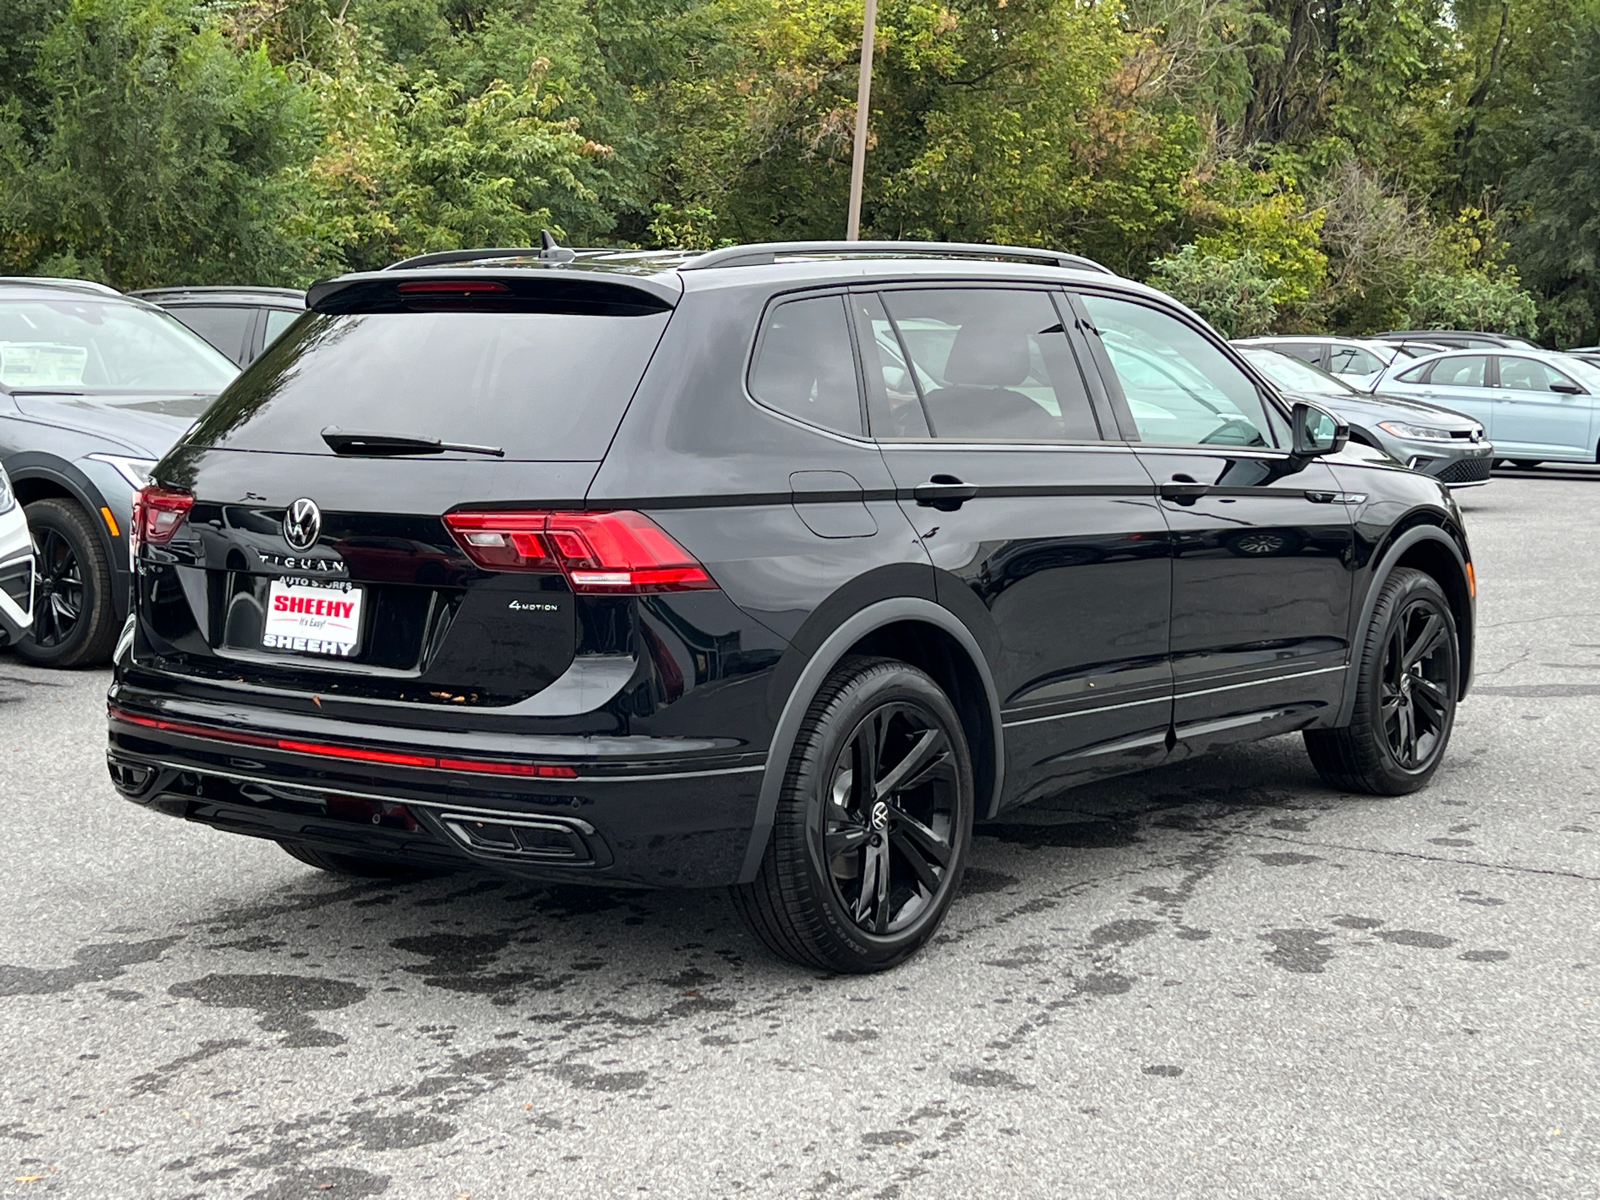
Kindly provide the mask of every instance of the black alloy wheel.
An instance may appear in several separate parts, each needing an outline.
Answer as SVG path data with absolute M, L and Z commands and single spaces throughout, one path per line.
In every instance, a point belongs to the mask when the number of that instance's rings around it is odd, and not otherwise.
M 27 505 L 26 515 L 35 545 L 36 571 L 33 629 L 16 647 L 20 657 L 34 665 L 65 668 L 102 665 L 109 659 L 117 633 L 115 606 L 111 597 L 112 574 L 103 543 L 88 515 L 73 501 L 51 497 Z
M 1402 795 L 1424 787 L 1438 768 L 1450 738 L 1460 686 L 1459 638 L 1450 604 L 1436 581 L 1421 571 L 1399 567 L 1383 585 L 1364 642 L 1357 696 L 1349 727 L 1306 731 L 1304 739 L 1313 764 L 1327 783 L 1342 790 L 1382 795 Z
M 937 898 L 953 857 L 957 783 L 949 740 L 933 715 L 916 703 L 890 702 L 863 717 L 836 758 L 822 816 L 823 853 L 835 896 L 861 931 L 878 936 L 900 932 Z
M 1447 737 L 1453 716 L 1454 656 L 1451 652 L 1452 636 L 1446 625 L 1447 614 L 1438 610 L 1428 596 L 1412 599 L 1393 623 L 1385 651 L 1382 678 L 1381 720 L 1390 753 L 1400 767 L 1413 771 L 1422 769 L 1433 759 Z
M 855 974 L 885 969 L 905 959 L 932 935 L 953 900 L 963 871 L 973 818 L 973 772 L 965 734 L 951 701 L 932 679 L 915 667 L 891 659 L 847 659 L 829 678 L 807 711 L 784 784 L 773 832 L 755 882 L 734 889 L 734 901 L 750 928 L 774 952 L 802 965 Z

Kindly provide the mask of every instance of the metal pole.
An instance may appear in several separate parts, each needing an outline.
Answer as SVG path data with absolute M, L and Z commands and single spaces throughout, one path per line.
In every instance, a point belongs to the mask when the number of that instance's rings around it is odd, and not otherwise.
M 865 0 L 862 44 L 858 85 L 857 111 L 851 171 L 851 180 L 846 236 L 847 241 L 859 240 L 860 213 L 864 179 L 864 168 L 870 99 L 873 54 L 875 38 L 877 0 Z

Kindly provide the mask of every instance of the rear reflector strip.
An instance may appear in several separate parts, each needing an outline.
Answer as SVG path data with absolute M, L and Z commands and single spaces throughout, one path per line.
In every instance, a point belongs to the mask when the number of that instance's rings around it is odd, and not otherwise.
M 577 777 L 576 769 L 568 766 L 492 760 L 476 760 L 384 751 L 246 733 L 137 715 L 114 706 L 107 706 L 110 719 L 138 726 L 181 735 L 313 756 L 387 765 L 528 778 L 572 779 Z

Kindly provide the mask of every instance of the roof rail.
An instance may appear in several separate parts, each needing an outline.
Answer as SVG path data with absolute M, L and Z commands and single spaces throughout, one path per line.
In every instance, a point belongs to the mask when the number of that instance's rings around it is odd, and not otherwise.
M 805 241 L 765 243 L 735 246 L 709 251 L 691 258 L 681 266 L 680 270 L 698 270 L 722 267 L 772 264 L 781 255 L 874 256 L 920 255 L 939 258 L 1014 259 L 1045 262 L 1059 267 L 1115 274 L 1107 267 L 1083 256 L 1045 249 L 986 244 L 920 241 Z
M 26 284 L 76 288 L 120 297 L 124 294 L 106 284 L 90 280 L 60 277 L 0 276 L 0 284 Z
M 412 257 L 392 263 L 381 269 L 387 271 L 449 265 L 489 259 L 516 257 L 538 257 L 541 249 L 530 247 L 503 247 L 499 248 L 484 248 L 434 252 Z

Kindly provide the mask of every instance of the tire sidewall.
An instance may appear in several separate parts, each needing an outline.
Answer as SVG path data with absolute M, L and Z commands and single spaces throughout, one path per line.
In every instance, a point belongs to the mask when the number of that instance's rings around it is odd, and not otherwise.
M 108 612 L 112 580 L 109 562 L 88 516 L 73 502 L 51 498 L 34 502 L 26 507 L 27 520 L 36 546 L 40 544 L 40 534 L 47 528 L 66 539 L 77 560 L 84 584 L 84 602 L 77 626 L 66 640 L 57 646 L 41 647 L 35 642 L 31 632 L 18 641 L 15 652 L 29 664 L 46 667 L 70 667 L 99 665 L 99 660 L 109 653 L 109 645 L 102 654 L 98 644 L 107 641 L 107 631 L 116 624 Z M 36 593 L 35 602 L 35 624 L 40 620 L 42 606 Z
M 884 663 L 866 667 L 837 690 L 834 707 L 819 727 L 820 736 L 801 747 L 791 768 L 805 795 L 804 828 L 807 874 L 823 919 L 837 942 L 859 961 L 863 969 L 883 969 L 910 955 L 936 931 L 958 892 L 970 844 L 975 798 L 974 772 L 964 730 L 952 702 L 929 676 L 908 664 Z M 839 900 L 824 856 L 822 832 L 831 767 L 861 720 L 875 707 L 898 701 L 914 701 L 937 718 L 956 758 L 957 792 L 949 881 L 938 898 L 906 929 L 890 935 L 870 935 L 855 924 Z
M 1426 783 L 1441 765 L 1453 731 L 1460 686 L 1460 658 L 1457 628 L 1447 597 L 1432 578 L 1420 572 L 1409 572 L 1390 594 L 1371 631 L 1372 641 L 1363 686 L 1367 691 L 1367 716 L 1383 770 L 1393 780 L 1407 782 L 1409 791 Z M 1396 759 L 1390 746 L 1382 712 L 1382 683 L 1388 643 L 1396 625 L 1415 600 L 1428 598 L 1445 622 L 1450 672 L 1450 707 L 1439 745 L 1426 765 L 1414 769 L 1405 767 Z

